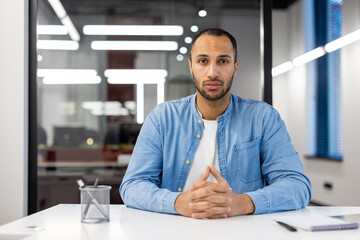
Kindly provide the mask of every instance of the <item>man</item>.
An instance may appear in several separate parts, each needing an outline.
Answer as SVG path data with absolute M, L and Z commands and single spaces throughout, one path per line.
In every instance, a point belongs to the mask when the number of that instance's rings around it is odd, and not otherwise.
M 178 214 L 195 218 L 221 218 L 244 214 L 256 214 L 303 208 L 309 203 L 311 196 L 311 183 L 304 174 L 301 162 L 291 143 L 284 123 L 275 109 L 263 102 L 243 99 L 230 93 L 230 89 L 238 68 L 236 40 L 226 31 L 219 29 L 207 29 L 195 36 L 192 42 L 189 63 L 190 71 L 193 76 L 197 92 L 192 96 L 158 105 L 149 115 L 143 125 L 124 179 L 120 188 L 120 193 L 125 204 L 131 207 L 158 212 Z

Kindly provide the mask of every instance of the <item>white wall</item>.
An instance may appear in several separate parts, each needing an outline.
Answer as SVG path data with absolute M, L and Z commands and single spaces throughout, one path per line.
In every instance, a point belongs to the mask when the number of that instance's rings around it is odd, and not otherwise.
M 1 33 L 0 44 L 0 79 L 1 83 L 0 92 L 0 108 L 2 112 L 1 116 L 0 129 L 1 136 L 0 143 L 0 225 L 22 217 L 27 213 L 27 124 L 28 120 L 27 111 L 28 96 L 27 92 L 28 72 L 27 65 L 28 53 L 28 40 L 27 36 L 28 26 L 28 1 L 0 1 L 0 29 Z
M 358 97 L 360 90 L 360 74 L 358 67 L 360 52 L 360 41 L 342 49 L 341 55 L 342 67 L 343 104 L 344 110 L 343 116 L 344 120 L 344 157 L 343 161 L 336 161 L 316 159 L 309 159 L 305 158 L 306 146 L 306 96 L 307 92 L 306 67 L 297 68 L 274 79 L 274 105 L 280 112 L 286 123 L 293 142 L 304 164 L 305 170 L 313 185 L 313 195 L 312 200 L 319 203 L 330 205 L 360 205 L 360 189 L 358 185 L 359 173 L 360 168 L 358 136 L 360 136 L 360 110 Z M 283 62 L 293 58 L 300 54 L 304 51 L 304 44 L 302 20 L 302 3 L 300 0 L 285 12 L 274 12 L 273 16 L 274 42 L 274 64 Z M 360 0 L 345 0 L 343 6 L 343 35 L 360 28 Z M 324 182 L 332 183 L 333 187 L 331 190 L 324 188 Z M 281 44 L 285 40 L 287 44 Z

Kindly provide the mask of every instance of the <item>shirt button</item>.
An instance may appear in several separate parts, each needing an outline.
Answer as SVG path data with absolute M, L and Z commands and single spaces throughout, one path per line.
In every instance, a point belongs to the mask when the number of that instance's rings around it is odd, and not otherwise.
M 199 139 L 201 137 L 198 133 L 197 138 Z
M 180 193 L 182 189 L 180 188 L 178 188 L 178 190 Z
M 189 164 L 191 162 L 188 160 L 187 159 L 186 164 Z
M 199 119 L 198 122 L 201 123 L 203 121 Z

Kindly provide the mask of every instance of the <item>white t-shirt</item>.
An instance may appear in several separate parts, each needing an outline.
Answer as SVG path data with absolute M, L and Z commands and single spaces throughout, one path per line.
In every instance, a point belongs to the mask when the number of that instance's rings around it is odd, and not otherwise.
M 198 147 L 193 160 L 185 185 L 183 189 L 184 192 L 188 190 L 192 186 L 194 182 L 198 180 L 205 170 L 207 165 L 213 165 L 217 171 L 219 168 L 218 158 L 217 141 L 217 137 L 216 139 L 217 131 L 217 120 L 203 120 L 204 126 L 203 136 L 202 136 Z M 208 181 L 216 182 L 216 179 L 210 174 Z

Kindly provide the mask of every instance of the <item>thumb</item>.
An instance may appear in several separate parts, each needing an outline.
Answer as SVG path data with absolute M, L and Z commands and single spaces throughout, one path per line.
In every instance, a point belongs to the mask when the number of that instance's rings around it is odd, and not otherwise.
M 221 176 L 220 172 L 215 169 L 213 165 L 210 165 L 210 168 L 209 166 L 211 174 L 214 176 L 218 183 L 221 183 L 225 181 L 226 183 L 226 180 Z

